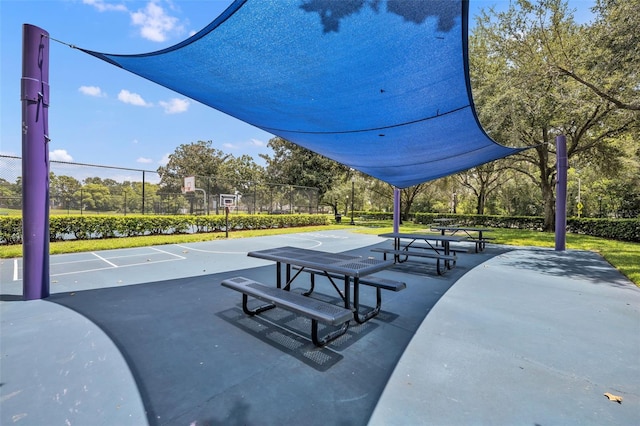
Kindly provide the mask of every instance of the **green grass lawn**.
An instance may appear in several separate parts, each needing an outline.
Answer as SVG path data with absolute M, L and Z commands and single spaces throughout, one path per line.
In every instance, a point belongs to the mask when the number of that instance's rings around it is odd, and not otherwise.
M 225 239 L 225 232 L 214 233 L 167 235 L 81 241 L 77 240 L 50 243 L 50 254 L 57 254 L 159 245 L 206 241 Z M 610 263 L 633 282 L 640 287 L 640 244 L 606 239 L 582 235 L 567 234 L 566 249 L 587 250 L 599 253 Z M 391 221 L 382 222 L 359 222 L 357 226 L 343 225 L 315 226 L 300 228 L 287 228 L 263 230 L 234 231 L 229 233 L 229 238 L 242 238 L 289 233 L 310 232 L 337 229 L 349 229 L 355 232 L 375 235 L 392 231 Z M 520 246 L 555 247 L 555 234 L 533 231 L 501 228 L 492 230 L 493 243 L 507 245 Z M 0 246 L 0 258 L 22 257 L 22 245 Z M 401 232 L 426 232 L 429 230 L 423 225 L 405 223 L 400 228 Z

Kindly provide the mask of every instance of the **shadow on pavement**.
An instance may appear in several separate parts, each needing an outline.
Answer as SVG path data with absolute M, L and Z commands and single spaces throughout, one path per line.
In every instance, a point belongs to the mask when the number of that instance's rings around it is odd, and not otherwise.
M 383 272 L 384 277 L 406 280 L 407 289 L 398 293 L 384 293 L 381 315 L 361 326 L 352 325 L 346 335 L 323 348 L 315 348 L 310 340 L 310 326 L 305 320 L 277 308 L 252 319 L 242 313 L 240 294 L 221 287 L 220 281 L 238 274 L 268 283 L 276 281 L 273 266 L 126 286 L 55 294 L 46 300 L 67 307 L 81 314 L 100 327 L 118 347 L 130 367 L 144 402 L 149 423 L 153 425 L 176 424 L 280 424 L 285 423 L 365 425 L 397 362 L 426 315 L 456 280 L 475 266 L 505 250 L 491 250 L 487 253 L 464 256 L 457 267 L 440 277 L 430 274 L 411 275 L 397 267 Z M 366 288 L 361 295 L 362 303 L 372 307 L 375 303 L 375 291 Z M 328 283 L 318 283 L 317 291 L 331 298 L 332 289 Z M 362 248 L 361 253 L 369 253 L 369 248 Z

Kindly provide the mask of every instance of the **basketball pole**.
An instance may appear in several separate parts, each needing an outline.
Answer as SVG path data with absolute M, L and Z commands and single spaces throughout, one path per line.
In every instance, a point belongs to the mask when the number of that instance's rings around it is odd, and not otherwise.
M 50 295 L 49 259 L 49 143 L 48 126 L 49 87 L 49 33 L 38 27 L 24 23 L 23 28 L 22 72 L 21 87 L 22 117 L 22 190 L 23 296 L 24 300 L 44 299 Z

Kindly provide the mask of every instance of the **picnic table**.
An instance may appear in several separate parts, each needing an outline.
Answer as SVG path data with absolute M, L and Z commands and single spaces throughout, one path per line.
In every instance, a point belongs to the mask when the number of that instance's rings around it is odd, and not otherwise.
M 475 249 L 476 253 L 483 251 L 486 247 L 486 242 L 493 238 L 487 237 L 483 234 L 492 231 L 488 228 L 473 227 L 451 226 L 437 226 L 432 228 L 432 229 L 440 231 L 442 236 L 445 236 L 447 232 L 452 236 L 459 232 L 466 234 L 467 239 L 475 242 Z M 474 233 L 473 235 L 470 233 Z
M 438 276 L 445 271 L 439 267 L 442 260 L 446 269 L 450 269 L 455 265 L 457 258 L 457 254 L 450 247 L 450 242 L 456 242 L 465 241 L 467 237 L 457 236 L 432 234 L 418 233 L 391 233 L 379 234 L 380 237 L 389 238 L 394 238 L 393 249 L 383 248 L 375 248 L 371 251 L 384 253 L 384 260 L 388 254 L 393 254 L 395 263 L 401 263 L 407 260 L 411 256 L 432 258 L 436 259 L 436 265 Z
M 249 252 L 248 256 L 276 262 L 276 289 L 243 277 L 224 280 L 222 285 L 243 293 L 243 309 L 249 316 L 277 306 L 308 317 L 312 319 L 312 339 L 317 346 L 321 346 L 345 333 L 350 319 L 354 319 L 357 323 L 364 323 L 379 313 L 381 304 L 380 289 L 398 291 L 406 287 L 404 283 L 372 278 L 367 276 L 393 265 L 393 261 L 382 260 L 340 253 L 333 253 L 287 246 L 283 247 Z M 342 307 L 308 297 L 313 291 L 313 281 L 316 274 L 327 277 L 344 303 Z M 377 306 L 365 313 L 360 312 L 360 284 L 377 287 Z M 312 287 L 303 294 L 290 292 L 291 285 L 304 272 L 311 273 Z M 342 324 L 339 330 L 329 333 L 323 338 L 318 336 L 318 321 L 335 326 Z M 247 295 L 267 302 L 267 304 L 256 309 L 249 309 L 247 303 Z M 342 280 L 343 289 L 333 279 L 338 277 Z M 351 297 L 351 288 L 353 284 L 353 301 Z M 283 265 L 285 270 L 284 279 L 282 273 Z
M 452 222 L 456 220 L 457 219 L 451 218 L 435 218 L 437 219 L 433 219 L 435 223 L 436 222 L 443 223 Z

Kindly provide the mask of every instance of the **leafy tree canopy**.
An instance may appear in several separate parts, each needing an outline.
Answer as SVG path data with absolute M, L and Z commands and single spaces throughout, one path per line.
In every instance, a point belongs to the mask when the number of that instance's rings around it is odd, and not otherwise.
M 268 146 L 274 151 L 273 157 L 261 153 L 261 157 L 267 162 L 266 174 L 271 182 L 311 187 L 319 188 L 319 196 L 323 195 L 338 181 L 345 178 L 349 172 L 349 168 L 330 159 L 299 146 L 279 137 L 275 137 L 268 142 Z

